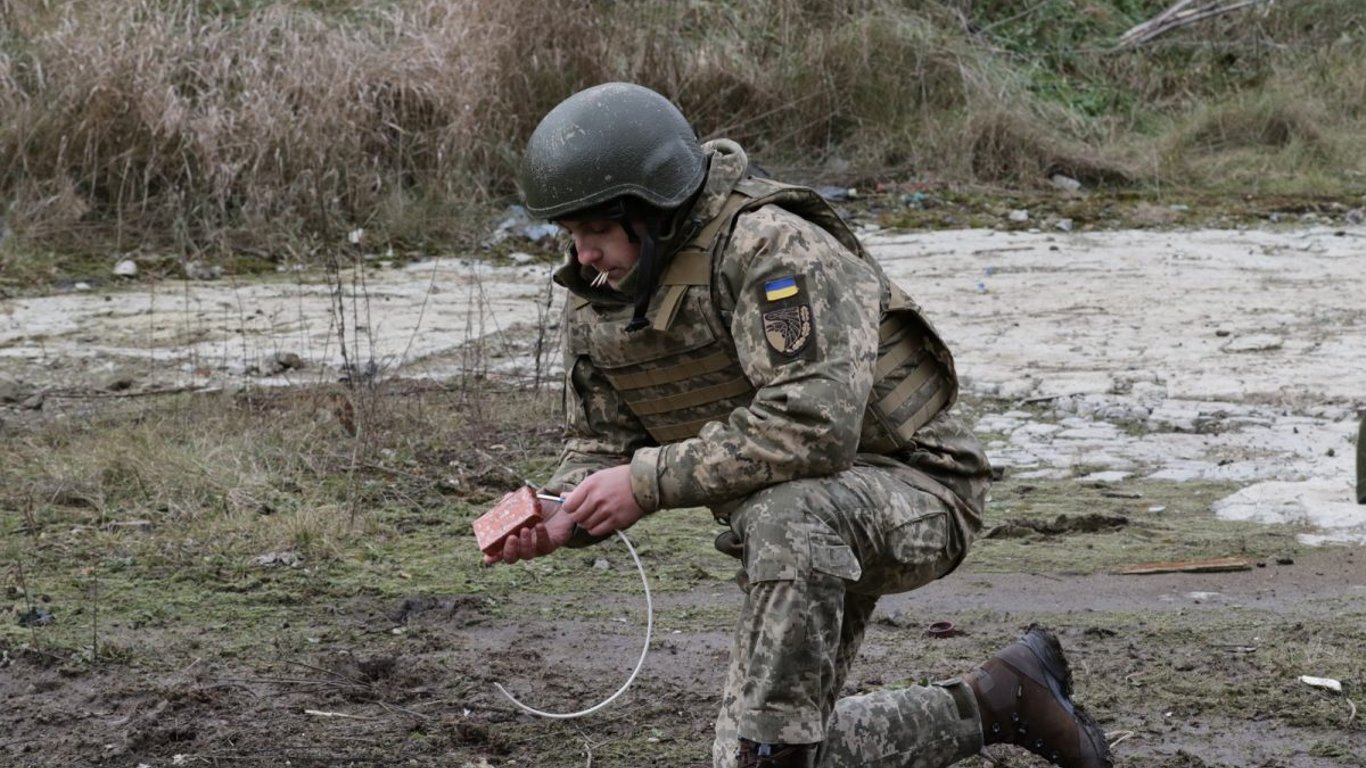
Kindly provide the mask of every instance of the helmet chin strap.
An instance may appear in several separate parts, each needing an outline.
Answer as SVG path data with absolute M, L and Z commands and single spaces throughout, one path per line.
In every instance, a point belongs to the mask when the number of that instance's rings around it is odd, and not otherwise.
M 638 237 L 628 221 L 623 223 L 631 240 L 640 244 L 640 255 L 637 265 L 638 273 L 635 289 L 633 317 L 626 327 L 626 331 L 633 332 L 646 328 L 649 324 L 646 314 L 658 281 L 662 266 L 658 251 L 658 239 L 655 224 L 647 220 L 644 227 L 645 231 L 642 237 Z
M 702 191 L 698 189 L 680 208 L 668 210 L 652 209 L 632 215 L 631 205 L 623 205 L 622 224 L 630 241 L 641 245 L 641 257 L 637 263 L 638 274 L 635 283 L 635 310 L 626 326 L 627 332 L 634 332 L 649 327 L 650 323 L 645 316 L 670 256 L 699 229 L 699 221 L 682 219 Z M 632 219 L 641 221 L 643 232 L 636 232 Z
M 687 239 L 698 225 L 693 221 L 679 227 L 680 213 L 689 209 L 700 190 L 678 210 L 662 211 L 620 200 L 611 203 L 606 212 L 607 217 L 618 221 L 625 231 L 629 241 L 640 246 L 633 302 L 633 315 L 626 328 L 626 332 L 635 332 L 650 326 L 646 315 L 669 254 L 667 248 Z M 640 222 L 642 231 L 636 231 L 635 222 Z

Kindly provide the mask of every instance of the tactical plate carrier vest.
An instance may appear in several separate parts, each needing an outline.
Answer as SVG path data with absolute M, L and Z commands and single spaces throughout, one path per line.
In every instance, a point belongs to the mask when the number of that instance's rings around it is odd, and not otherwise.
M 629 334 L 625 329 L 632 309 L 595 307 L 585 298 L 572 299 L 571 311 L 577 314 L 576 331 L 588 335 L 577 340 L 654 439 L 662 445 L 695 436 L 710 421 L 725 420 L 734 409 L 748 405 L 756 392 L 741 367 L 728 326 L 733 307 L 721 306 L 712 290 L 714 270 L 738 215 L 774 203 L 820 226 L 874 267 L 882 284 L 880 337 L 873 389 L 865 412 L 858 451 L 890 455 L 914 447 L 914 433 L 953 403 L 957 393 L 957 381 L 951 353 L 911 299 L 883 275 L 880 268 L 828 204 L 812 190 L 764 179 L 746 178 L 739 181 L 719 213 L 675 253 L 662 276 L 649 311 L 651 326 Z

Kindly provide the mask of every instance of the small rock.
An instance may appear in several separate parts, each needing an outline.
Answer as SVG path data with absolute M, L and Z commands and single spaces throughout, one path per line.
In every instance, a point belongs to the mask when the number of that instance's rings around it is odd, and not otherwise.
M 34 607 L 29 610 L 18 617 L 18 624 L 25 627 L 44 626 L 52 624 L 55 620 L 50 611 L 42 607 Z
M 1057 189 L 1067 192 L 1076 192 L 1081 190 L 1082 186 L 1081 182 L 1063 174 L 1054 174 L 1050 179 L 1050 183 Z
M 1325 689 L 1332 691 L 1336 693 L 1341 693 L 1343 689 L 1341 682 L 1337 679 L 1305 675 L 1302 675 L 1298 678 L 1300 682 L 1313 687 Z
M 1057 221 L 1054 226 L 1057 229 L 1064 232 L 1069 232 L 1073 231 L 1074 223 L 1072 219 L 1068 218 L 1064 218 Z
M 259 367 L 259 372 L 266 376 L 273 376 L 288 370 L 305 368 L 305 362 L 298 354 L 290 352 L 276 352 L 263 361 Z
M 80 292 L 89 292 L 93 287 L 90 283 L 83 281 L 77 281 L 72 286 L 73 290 Z
M 1239 337 L 1233 339 L 1222 346 L 1221 351 L 1235 353 L 1271 351 L 1282 349 L 1284 341 L 1281 337 L 1270 334 L 1255 334 L 1247 336 Z
M 113 392 L 125 391 L 132 388 L 135 382 L 134 377 L 131 375 L 121 371 L 110 374 L 101 384 L 101 388 L 106 391 Z
M 4 403 L 8 404 L 17 403 L 24 399 L 26 391 L 18 382 L 8 379 L 0 378 L 0 403 Z
M 296 567 L 302 563 L 302 558 L 298 553 L 291 551 L 284 551 L 280 552 L 272 552 L 261 555 L 253 559 L 253 564 L 262 567 L 280 567 L 280 566 L 292 568 Z
M 605 571 L 610 570 L 612 566 L 608 560 L 604 558 L 596 558 L 592 567 L 596 570 Z
M 1348 223 L 1355 225 L 1359 225 L 1366 221 L 1366 212 L 1361 208 L 1357 208 L 1350 210 L 1345 214 L 1345 218 Z
M 129 278 L 137 276 L 138 272 L 138 265 L 133 259 L 125 259 L 118 262 L 114 268 L 113 272 L 116 276 Z
M 45 393 L 39 392 L 30 396 L 21 403 L 20 407 L 25 410 L 33 410 L 35 411 L 42 410 L 45 400 Z
M 276 352 L 273 357 L 276 362 L 287 369 L 300 369 L 305 367 L 305 362 L 298 354 L 290 352 Z
M 1012 222 L 1019 223 L 1027 222 L 1030 217 L 1028 211 L 1020 209 L 1009 211 L 1007 218 Z
M 536 258 L 532 255 L 524 252 L 516 252 L 509 254 L 507 258 L 513 263 L 517 265 L 526 265 L 534 262 Z
M 218 265 L 211 265 L 201 261 L 196 260 L 185 263 L 184 270 L 186 277 L 193 280 L 215 280 L 221 277 L 223 273 L 222 267 Z

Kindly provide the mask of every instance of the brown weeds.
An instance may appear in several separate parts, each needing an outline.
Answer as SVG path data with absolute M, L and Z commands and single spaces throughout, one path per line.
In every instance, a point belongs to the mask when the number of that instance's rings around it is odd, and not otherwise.
M 386 242 L 467 241 L 487 206 L 513 197 L 516 156 L 539 116 L 575 89 L 614 78 L 642 82 L 677 100 L 705 137 L 727 135 L 751 147 L 763 162 L 814 180 L 818 174 L 888 174 L 1017 185 L 1037 183 L 1055 170 L 1095 184 L 1129 184 L 1138 173 L 1114 158 L 1118 147 L 1151 141 L 1205 153 L 1239 147 L 1343 143 L 1360 145 L 1363 16 L 1345 0 L 1323 0 L 1219 19 L 1196 36 L 1183 29 L 1143 52 L 1108 55 L 1102 42 L 1031 60 L 1010 47 L 1009 26 L 1029 23 L 1011 4 L 857 2 L 836 5 L 790 0 L 682 4 L 649 0 L 623 6 L 574 0 L 356 1 L 335 6 L 266 2 L 209 4 L 159 0 L 39 4 L 4 1 L 0 11 L 0 190 L 10 228 L 25 239 L 70 247 L 168 245 L 208 258 L 241 248 L 319 253 L 359 225 Z M 1192 130 L 1179 118 L 1213 97 L 1290 87 L 1317 93 L 1323 109 L 1308 123 L 1291 110 L 1265 116 L 1253 136 L 1216 120 Z M 1095 118 L 1068 101 L 1079 84 L 1131 106 Z M 1089 3 L 1083 23 L 1118 34 L 1130 22 L 1104 3 Z M 1185 143 L 1152 132 L 1167 124 L 1193 138 Z M 1199 173 L 1199 164 L 1166 163 L 1162 173 Z M 1204 183 L 1197 177 L 1161 181 Z

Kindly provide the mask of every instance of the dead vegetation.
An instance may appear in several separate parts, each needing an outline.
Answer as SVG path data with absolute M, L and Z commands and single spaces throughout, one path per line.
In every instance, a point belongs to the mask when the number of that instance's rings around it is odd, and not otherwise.
M 575 88 L 610 79 L 640 80 L 677 100 L 705 136 L 729 135 L 752 147 L 766 166 L 803 177 L 1036 187 L 1058 172 L 1097 188 L 1149 184 L 1221 189 L 1230 166 L 1254 157 L 1262 171 L 1303 178 L 1302 189 L 1361 188 L 1364 10 L 1347 0 L 1265 5 L 1171 31 L 1138 50 L 1114 52 L 1109 44 L 1163 7 L 1156 3 L 1048 0 L 1025 9 L 1006 2 L 904 4 L 873 0 L 830 6 L 790 0 L 749 0 L 732 3 L 633 2 L 627 14 L 612 4 L 557 2 L 215 2 L 123 0 L 105 3 L 7 3 L 0 11 L 0 199 L 13 242 L 3 250 L 6 266 L 46 244 L 69 250 L 166 248 L 220 259 L 249 250 L 274 258 L 283 249 L 307 258 L 362 225 L 383 243 L 469 243 L 490 207 L 511 199 L 517 152 L 539 115 Z

